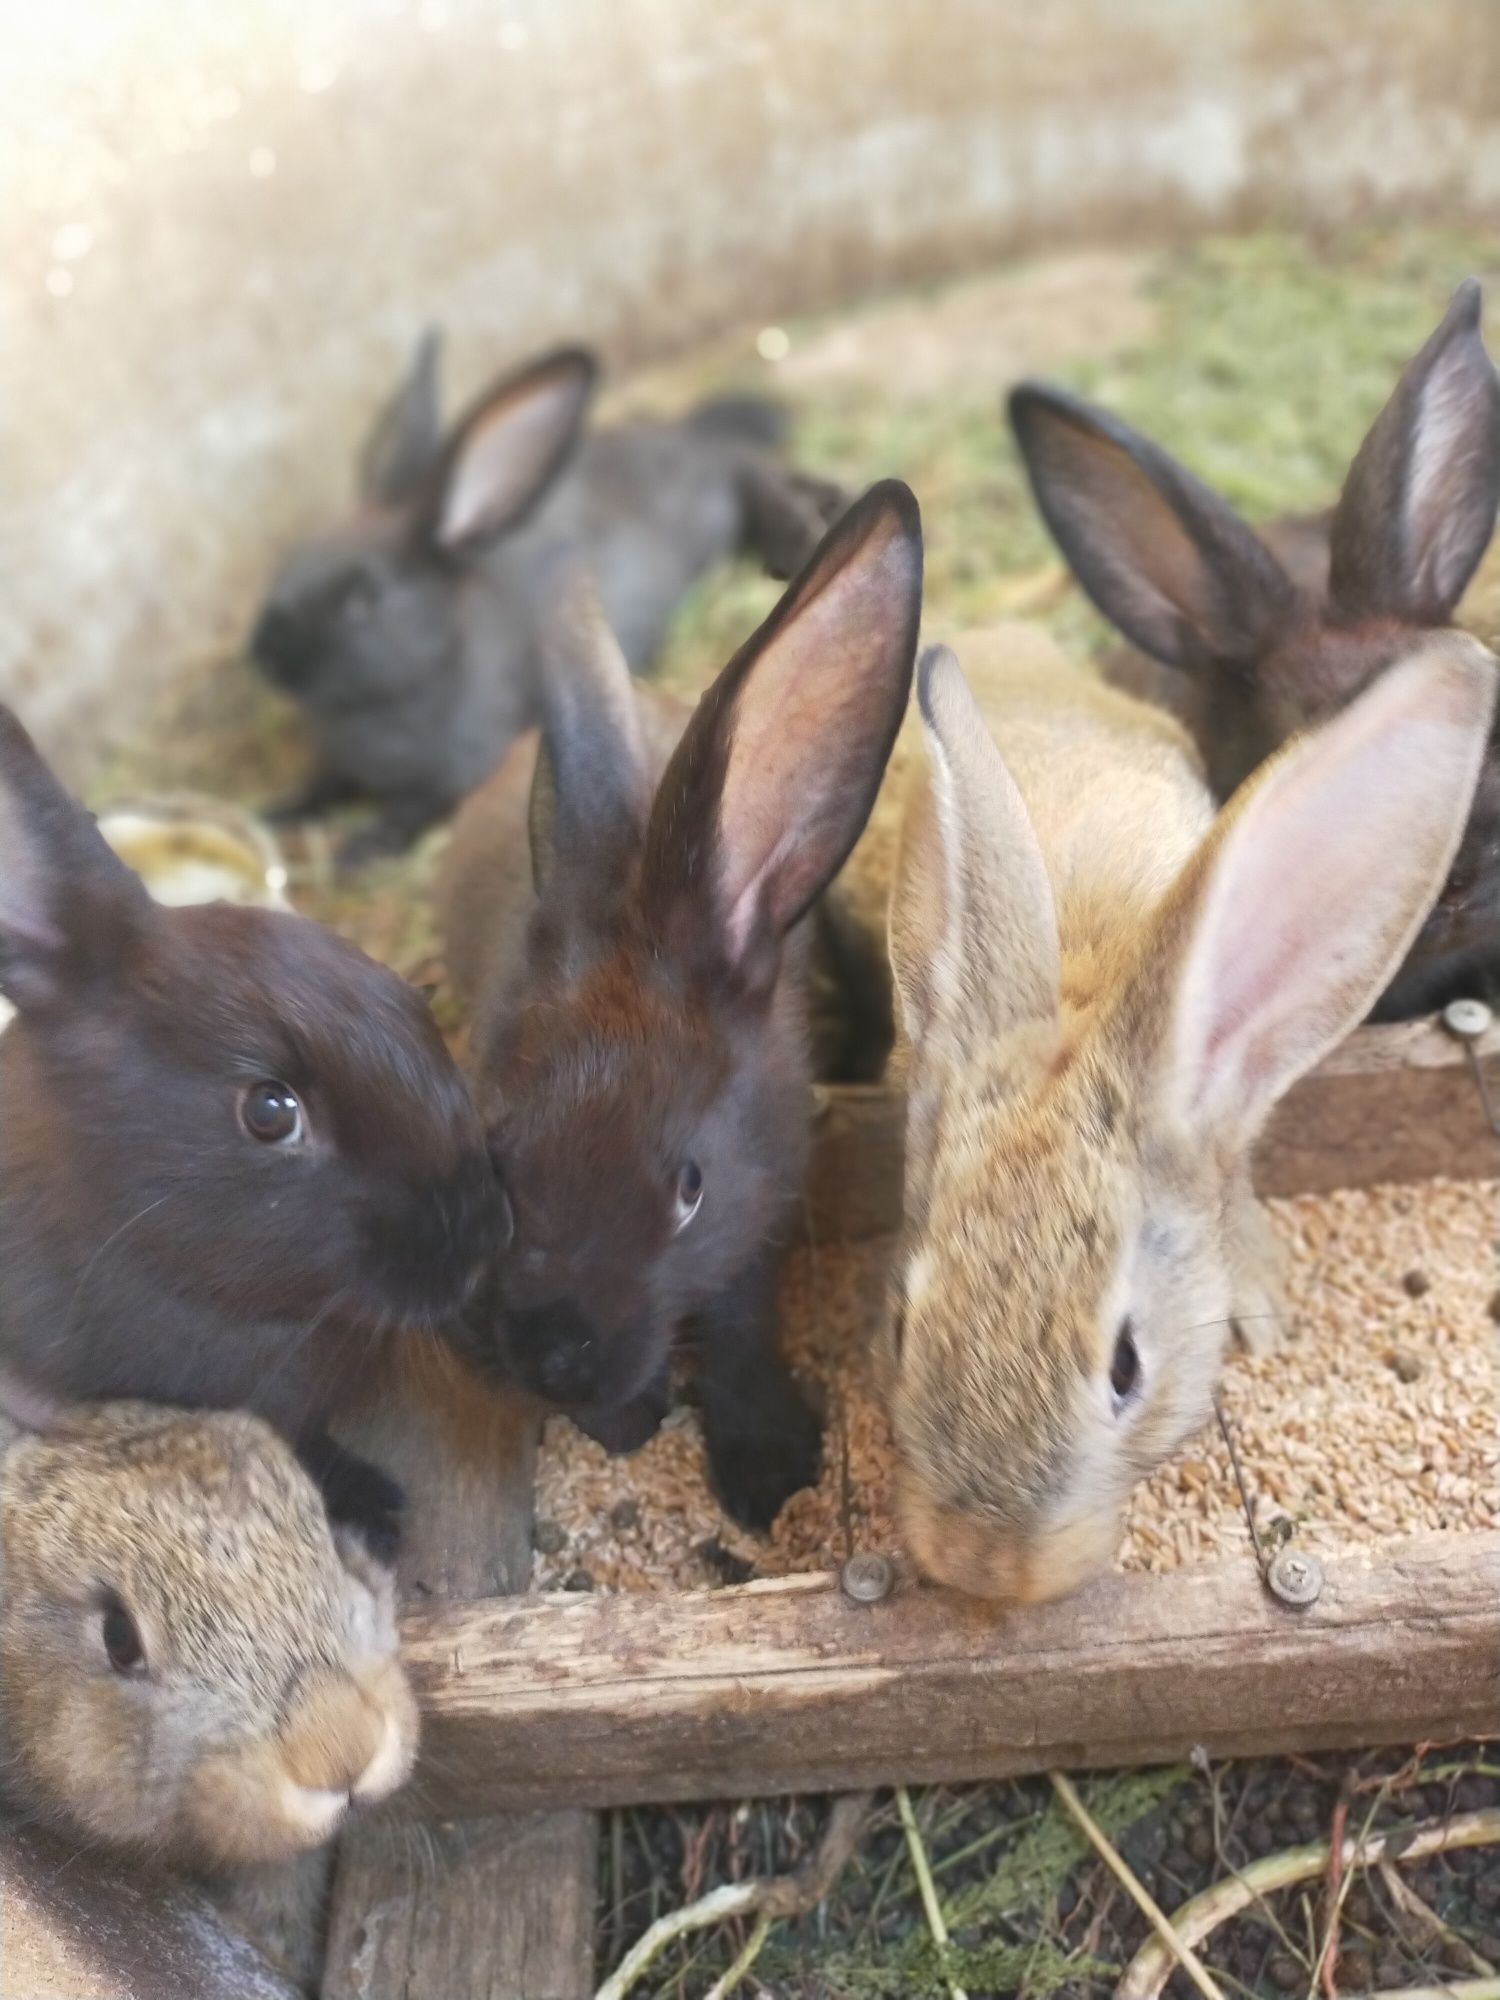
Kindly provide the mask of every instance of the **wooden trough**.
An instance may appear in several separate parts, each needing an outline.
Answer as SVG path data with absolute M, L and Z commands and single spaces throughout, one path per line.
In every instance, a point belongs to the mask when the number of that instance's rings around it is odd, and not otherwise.
M 1265 1591 L 1251 1557 L 1165 1575 L 1112 1575 L 1070 1601 L 1002 1615 L 903 1577 L 886 1602 L 864 1607 L 846 1598 L 832 1574 L 800 1576 L 711 1591 L 590 1597 L 567 1593 L 412 1610 L 405 1640 L 428 1720 L 425 1804 L 452 1814 L 557 1803 L 592 1805 L 1001 1775 L 1063 1763 L 1135 1762 L 1180 1756 L 1196 1744 L 1223 1753 L 1482 1732 L 1500 1723 L 1500 1535 L 1453 1533 L 1333 1561 L 1317 1604 L 1291 1611 Z M 1256 1171 L 1262 1193 L 1280 1195 L 1434 1176 L 1493 1177 L 1500 1161 L 1465 1045 L 1438 1027 L 1420 1023 L 1363 1029 L 1290 1096 L 1265 1139 Z M 902 1099 L 873 1088 L 825 1092 L 808 1210 L 819 1240 L 888 1234 L 900 1224 Z M 1500 1031 L 1491 1030 L 1472 1057 L 1500 1077 Z
M 710 1591 L 637 1596 L 527 1595 L 536 1421 L 456 1380 L 407 1377 L 360 1433 L 412 1489 L 404 1646 L 426 1715 L 422 1768 L 391 1820 L 356 1830 L 339 1857 L 323 1989 L 325 2000 L 375 2000 L 399 1992 L 579 1994 L 589 1991 L 596 1809 L 626 1803 L 1000 1776 L 1043 1768 L 1175 1760 L 1197 1747 L 1220 1755 L 1444 1738 L 1500 1730 L 1500 1536 L 1481 1532 L 1426 1537 L 1330 1560 L 1321 1597 L 1298 1611 L 1269 1596 L 1250 1557 L 1157 1576 L 1112 1575 L 1067 1602 L 1001 1615 L 903 1576 L 885 1602 L 861 1607 L 826 1573 Z M 1270 1196 L 1433 1177 L 1492 1178 L 1500 1164 L 1476 1075 L 1500 1093 L 1500 1030 L 1466 1046 L 1432 1023 L 1362 1029 L 1288 1098 L 1259 1152 L 1257 1183 Z M 885 1235 L 900 1221 L 902 1105 L 898 1092 L 878 1088 L 824 1092 L 808 1196 L 809 1224 L 820 1240 Z M 401 1814 L 427 1818 L 422 1836 L 442 1865 L 413 1865 Z

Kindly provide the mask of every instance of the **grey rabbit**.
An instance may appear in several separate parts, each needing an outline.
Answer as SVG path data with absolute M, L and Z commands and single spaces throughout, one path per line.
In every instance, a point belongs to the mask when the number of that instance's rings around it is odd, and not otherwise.
M 634 673 L 649 668 L 682 596 L 713 565 L 748 547 L 783 577 L 800 565 L 843 500 L 837 488 L 792 473 L 779 459 L 787 418 L 773 403 L 750 395 L 709 400 L 678 421 L 634 421 L 583 434 L 600 371 L 588 350 L 563 346 L 492 382 L 449 430 L 441 422 L 438 333 L 430 330 L 359 457 L 357 511 L 294 549 L 280 566 L 253 627 L 250 652 L 266 678 L 302 706 L 313 739 L 315 763 L 306 787 L 271 810 L 281 820 L 314 816 L 344 802 L 371 801 L 377 816 L 342 846 L 345 865 L 403 850 L 487 777 L 516 736 L 540 720 L 538 637 L 552 556 L 565 549 L 592 569 L 606 614 Z

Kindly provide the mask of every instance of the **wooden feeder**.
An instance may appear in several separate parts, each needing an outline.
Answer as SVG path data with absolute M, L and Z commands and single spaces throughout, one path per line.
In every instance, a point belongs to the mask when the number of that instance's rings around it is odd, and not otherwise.
M 1297 1607 L 1273 1596 L 1249 1555 L 1166 1575 L 1109 1575 L 1071 1600 L 1002 1614 L 897 1574 L 879 1602 L 858 1602 L 827 1572 L 706 1591 L 632 1595 L 527 1594 L 536 1421 L 456 1380 L 409 1374 L 360 1437 L 409 1483 L 413 1505 L 404 1647 L 425 1711 L 424 1760 L 402 1810 L 464 1825 L 432 1832 L 492 1879 L 512 1916 L 529 1897 L 528 1914 L 482 1941 L 500 1952 L 553 1931 L 576 1960 L 587 1932 L 594 1845 L 587 1810 L 643 1802 L 995 1777 L 1049 1768 L 1176 1760 L 1199 1748 L 1216 1755 L 1438 1739 L 1492 1731 L 1500 1724 L 1500 1534 L 1472 1532 L 1427 1536 L 1326 1560 L 1316 1601 Z M 1363 1028 L 1288 1097 L 1258 1153 L 1257 1187 L 1272 1196 L 1425 1177 L 1492 1178 L 1497 1149 L 1471 1065 L 1500 1084 L 1500 1030 L 1467 1042 L 1430 1023 Z M 420 1898 L 397 1825 L 362 1828 L 346 1841 L 337 1884 L 325 1995 L 375 1995 L 419 1961 Z M 819 1240 L 884 1236 L 900 1222 L 902 1102 L 879 1087 L 824 1093 L 807 1206 Z M 471 1928 L 489 1923 L 473 1884 L 451 1903 Z M 547 1971 L 564 1991 L 573 1961 Z

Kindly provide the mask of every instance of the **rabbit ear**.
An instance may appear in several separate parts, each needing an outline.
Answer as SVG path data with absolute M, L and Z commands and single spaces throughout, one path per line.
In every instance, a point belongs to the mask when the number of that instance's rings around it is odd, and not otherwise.
M 598 379 L 598 362 L 584 349 L 564 347 L 540 359 L 488 389 L 459 425 L 447 450 L 429 532 L 439 547 L 454 548 L 493 537 L 520 526 L 562 470 L 581 431 Z
M 651 814 L 642 879 L 644 906 L 671 950 L 725 972 L 748 990 L 766 992 L 775 978 L 782 941 L 841 867 L 866 823 L 908 699 L 921 605 L 922 545 L 918 504 L 905 484 L 887 480 L 869 490 L 830 531 L 765 623 L 727 666 L 703 698 L 664 775 Z
M 1009 415 L 1040 511 L 1068 564 L 1095 605 L 1132 642 L 1167 665 L 1195 670 L 1220 660 L 1248 667 L 1270 645 L 1295 611 L 1296 588 L 1268 549 L 1228 505 L 1152 442 L 1101 409 L 1052 388 L 1024 383 L 1009 396 Z
M 121 862 L 101 836 L 91 816 L 62 788 L 13 712 L 0 707 L 0 990 L 22 1015 L 44 1012 L 75 996 L 94 979 L 114 971 L 135 936 L 149 923 L 153 906 L 139 878 Z
M 1492 537 L 1500 495 L 1500 383 L 1480 334 L 1481 288 L 1472 278 L 1458 289 L 1441 324 L 1410 364 L 1361 447 L 1347 478 L 1333 521 L 1330 599 L 1347 616 L 1391 616 L 1430 626 L 1447 622 Z
M 1250 1142 L 1282 1093 L 1363 1020 L 1404 956 L 1444 883 L 1468 815 L 1493 717 L 1500 663 L 1471 637 L 1450 632 L 1430 638 L 1328 724 L 1295 740 L 1238 793 L 1175 886 L 1127 1000 L 1161 1059 L 1172 1121 L 1236 1146 Z
M 431 326 L 422 333 L 405 378 L 378 416 L 360 452 L 358 464 L 358 492 L 362 500 L 391 507 L 420 498 L 443 449 L 439 378 L 441 350 L 441 330 Z
M 904 821 L 891 916 L 891 954 L 908 1037 L 915 1045 L 934 1035 L 953 1055 L 970 1055 L 988 1039 L 1026 1020 L 1051 1018 L 1059 1006 L 1059 945 L 1053 892 L 1030 815 L 951 651 L 936 647 L 925 655 L 917 672 L 917 698 L 926 733 L 929 769 Z
M 545 719 L 530 802 L 530 837 L 534 880 L 538 893 L 563 884 L 609 901 L 629 860 L 639 849 L 650 805 L 650 787 L 635 692 L 624 656 L 604 617 L 592 579 L 578 563 L 571 561 L 557 569 L 554 607 L 542 626 L 539 644 Z

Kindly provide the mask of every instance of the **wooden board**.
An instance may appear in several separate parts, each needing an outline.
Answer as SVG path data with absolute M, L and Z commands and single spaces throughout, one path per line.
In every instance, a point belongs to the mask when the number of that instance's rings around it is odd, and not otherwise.
M 1262 1195 L 1277 1196 L 1439 1177 L 1492 1178 L 1500 1173 L 1500 1151 L 1485 1119 L 1465 1045 L 1439 1027 L 1425 1021 L 1361 1029 L 1290 1093 L 1276 1114 L 1256 1154 L 1256 1184 Z M 815 1240 L 862 1239 L 894 1232 L 901 1222 L 905 1103 L 901 1092 L 882 1086 L 822 1089 L 805 1209 L 807 1231 Z M 1500 1028 L 1494 1028 L 1476 1046 L 1493 1094 L 1500 1095 Z
M 98 1854 L 80 1852 L 77 1843 L 8 1817 L 0 1820 L 0 2000 L 301 2000 L 300 1991 L 221 1922 L 207 1898 L 187 1885 Z
M 438 1745 L 401 1803 L 427 1823 L 379 1819 L 351 1830 L 339 1852 L 322 1986 L 323 2000 L 579 2000 L 592 1991 L 596 1832 L 593 1816 L 571 1811 L 457 1822 L 433 1774 L 445 1764 Z M 411 1509 L 399 1572 L 407 1605 L 443 1604 L 446 1615 L 468 1615 L 471 1599 L 503 1601 L 529 1582 L 536 1420 L 528 1408 L 490 1394 L 435 1349 L 396 1355 L 370 1410 L 350 1438 L 406 1484 Z M 469 1809 L 493 1813 L 499 1801 Z
M 1155 1576 L 1114 1574 L 1066 1601 L 1005 1614 L 907 1580 L 877 1607 L 852 1605 L 831 1576 L 808 1576 L 698 1594 L 542 1597 L 431 1609 L 408 1620 L 405 1651 L 427 1713 L 424 1785 L 428 1798 L 455 1812 L 571 1802 L 590 1806 L 994 1777 L 1042 1769 L 1177 1760 L 1199 1745 L 1216 1756 L 1454 1737 L 1500 1728 L 1500 1534 L 1426 1537 L 1329 1563 L 1322 1598 L 1298 1612 L 1270 1598 L 1249 1558 Z

